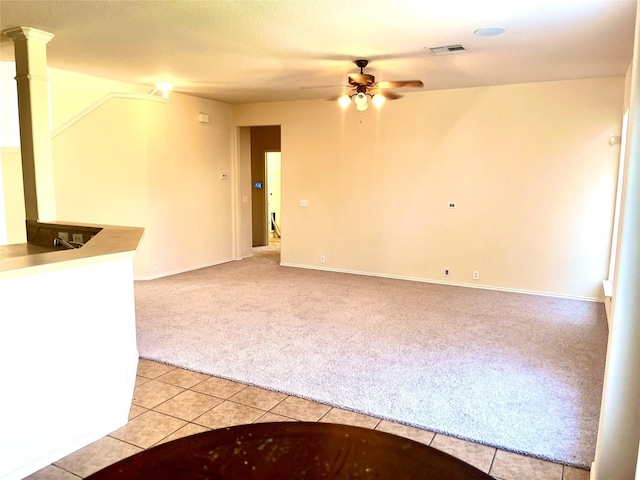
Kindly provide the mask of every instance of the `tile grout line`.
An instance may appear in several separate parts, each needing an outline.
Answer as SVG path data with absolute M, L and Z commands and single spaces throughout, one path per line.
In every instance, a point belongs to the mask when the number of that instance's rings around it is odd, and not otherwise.
M 218 399 L 222 398 L 205 392 L 194 390 L 197 386 L 213 378 L 230 381 L 243 386 L 240 390 L 226 398 L 223 398 L 221 403 L 227 401 L 234 404 L 244 406 L 258 410 L 262 412 L 258 418 L 254 419 L 251 423 L 256 423 L 259 419 L 264 417 L 268 413 L 272 413 L 287 418 L 291 418 L 292 421 L 302 421 L 295 418 L 289 417 L 272 411 L 290 397 L 299 398 L 289 394 L 267 410 L 232 399 L 236 395 L 245 390 L 249 387 L 253 387 L 267 392 L 282 393 L 274 390 L 270 390 L 266 388 L 247 384 L 212 375 L 205 379 L 192 385 L 191 387 L 184 387 L 159 378 L 181 367 L 177 367 L 149 380 L 156 380 L 162 383 L 183 389 L 183 391 L 171 397 L 150 409 L 158 413 L 155 409 L 156 408 L 186 391 L 190 391 L 212 397 Z M 167 414 L 162 414 L 170 416 L 179 420 L 187 422 L 187 424 L 175 431 L 177 431 L 190 424 L 205 428 L 211 428 L 211 427 L 195 422 L 196 419 L 216 408 L 219 404 L 204 412 L 193 420 L 186 420 L 176 416 Z M 329 415 L 331 411 L 337 408 L 333 406 L 321 403 L 322 402 L 313 401 L 313 402 L 330 408 L 316 420 L 314 422 L 320 422 Z M 498 449 L 494 448 L 493 455 L 487 473 L 488 475 L 494 465 Z M 366 416 L 377 419 L 377 422 L 374 427 L 364 427 L 374 431 L 381 423 L 383 419 L 370 415 Z M 433 443 L 439 433 L 431 431 L 434 435 L 428 445 L 434 448 Z M 564 465 L 562 465 L 561 476 L 559 480 L 563 480 L 564 476 Z M 414 427 L 422 431 L 430 432 L 430 431 L 418 427 Z M 440 434 L 444 437 L 449 437 L 448 435 Z M 147 408 L 140 405 L 138 407 Z M 342 410 L 351 411 L 346 409 Z
M 208 377 L 187 387 L 161 379 L 162 377 L 178 370 L 182 370 L 185 372 L 192 372 L 185 368 L 166 365 L 150 360 L 145 360 L 145 362 L 149 362 L 148 369 L 153 370 L 153 363 L 173 368 L 162 372 L 154 377 L 143 375 L 136 373 L 136 388 L 145 384 L 151 381 L 156 381 L 161 384 L 177 388 L 181 390 L 177 393 L 171 395 L 153 407 L 149 408 L 134 402 L 132 398 L 129 414 L 131 415 L 131 407 L 143 410 L 127 420 L 127 424 L 132 420 L 138 418 L 148 412 L 151 412 L 180 421 L 183 425 L 167 434 L 152 445 L 145 447 L 133 443 L 129 441 L 117 438 L 112 435 L 117 429 L 105 436 L 123 444 L 134 447 L 142 452 L 167 442 L 166 439 L 183 429 L 196 427 L 211 430 L 216 430 L 226 428 L 236 425 L 235 423 L 229 426 L 213 428 L 195 421 L 226 402 L 237 405 L 253 409 L 260 412 L 259 416 L 250 422 L 254 424 L 259 422 L 265 415 L 269 413 L 293 422 L 304 421 L 273 411 L 278 407 L 291 398 L 305 400 L 329 409 L 320 415 L 321 416 L 312 422 L 316 423 L 320 423 L 330 415 L 333 410 L 350 412 L 355 414 L 362 415 L 377 420 L 374 426 L 361 426 L 370 430 L 377 430 L 382 424 L 385 419 L 338 407 L 312 400 L 254 385 L 244 384 L 241 382 L 198 372 L 194 373 Z M 162 412 L 156 409 L 186 392 L 203 395 L 220 402 L 199 414 L 193 420 L 188 420 L 175 415 Z M 224 398 L 205 392 L 193 389 L 212 379 L 223 380 L 234 383 L 241 387 L 238 391 Z M 255 398 L 252 393 L 246 397 L 249 399 L 255 399 L 257 403 L 262 399 L 266 399 L 269 397 L 260 395 L 261 391 L 284 395 L 284 398 L 277 401 L 267 409 L 248 404 L 238 399 L 231 399 L 235 396 L 246 390 L 249 386 L 258 389 Z M 419 442 L 442 451 L 433 445 L 438 435 L 448 438 L 457 438 L 444 434 L 440 434 L 423 428 L 407 425 L 406 426 L 421 432 L 425 432 L 432 435 L 428 443 L 420 441 Z M 506 478 L 491 475 L 491 471 L 496 465 L 498 448 L 493 447 L 493 454 L 486 473 L 496 480 L 508 480 L 513 478 L 509 473 Z M 50 465 L 54 466 L 71 475 L 75 478 L 85 478 L 77 474 L 60 466 L 54 461 Z M 559 480 L 565 480 L 565 474 L 569 473 L 566 465 L 560 464 L 560 476 Z M 174 411 L 188 413 L 188 410 L 180 410 L 180 406 L 177 404 Z M 405 438 L 412 439 L 409 436 L 392 432 L 388 432 Z M 153 388 L 148 388 L 152 398 L 156 390 Z M 184 404 L 187 409 L 191 403 L 188 402 Z M 390 424 L 405 425 L 394 422 L 389 421 Z M 299 412 L 304 417 L 304 409 Z M 543 461 L 552 465 L 555 462 Z M 156 423 L 152 421 L 148 425 L 153 425 Z M 472 444 L 476 444 L 475 442 L 467 441 Z M 178 376 L 176 381 L 181 381 Z M 144 421 L 140 423 L 144 426 Z
M 490 474 L 491 470 L 493 467 L 494 462 L 496 458 L 498 448 L 494 448 L 494 450 L 490 464 L 488 469 L 486 473 L 489 474 Z
M 61 466 L 56 464 L 56 461 L 49 465 L 51 465 L 62 470 L 67 473 L 81 479 L 83 478 L 85 478 L 78 475 L 73 472 L 68 470 L 65 468 Z
M 112 431 L 111 433 L 105 436 L 105 437 L 109 437 L 114 440 L 130 445 L 134 447 L 142 449 L 142 451 L 147 450 L 147 447 L 143 447 L 139 445 L 132 443 L 131 442 L 126 440 L 120 439 L 111 435 Z

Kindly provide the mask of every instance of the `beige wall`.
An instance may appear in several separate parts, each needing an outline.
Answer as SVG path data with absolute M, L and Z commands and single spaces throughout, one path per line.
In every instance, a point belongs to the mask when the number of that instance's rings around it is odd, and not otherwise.
M 247 194 L 245 165 L 233 163 L 234 152 L 241 158 L 240 126 L 282 125 L 282 260 L 287 265 L 340 270 L 430 281 L 602 299 L 601 282 L 606 276 L 619 145 L 608 145 L 609 133 L 619 134 L 625 86 L 623 77 L 411 93 L 404 98 L 360 114 L 324 101 L 291 102 L 234 106 L 174 93 L 170 105 L 115 97 L 54 138 L 58 219 L 143 226 L 147 230 L 135 263 L 137 278 L 165 275 L 246 256 L 251 210 L 242 200 Z M 82 76 L 83 89 L 92 90 L 76 108 L 85 108 L 116 88 Z M 74 92 L 56 85 L 52 74 L 52 104 L 61 106 Z M 54 113 L 62 124 L 74 115 L 68 106 L 64 113 Z M 197 113 L 208 113 L 209 124 L 197 123 Z M 309 200 L 309 208 L 297 206 L 302 198 Z M 470 278 L 473 270 L 481 272 L 478 282 Z M 451 277 L 443 278 L 443 268 L 451 269 Z M 326 265 L 319 264 L 320 255 L 326 256 Z M 220 173 L 228 173 L 228 180 L 220 180 Z M 240 216 L 233 226 L 235 211 Z
M 138 226 L 146 229 L 134 263 L 136 278 L 155 277 L 228 261 L 234 258 L 232 224 L 233 201 L 232 152 L 232 106 L 172 92 L 169 104 L 146 99 L 137 93 L 150 89 L 53 69 L 50 73 L 52 113 L 54 120 L 53 148 L 57 220 L 66 221 Z M 15 186 L 21 184 L 18 149 L 3 150 L 3 183 L 10 243 L 18 243 L 25 240 L 9 233 L 24 229 L 24 202 Z M 139 95 L 134 98 L 106 98 L 113 93 Z M 198 123 L 198 113 L 208 114 L 210 123 Z M 59 128 L 75 118 L 76 122 L 64 129 Z M 10 125 L 18 119 L 11 118 L 3 122 Z M 227 174 L 227 180 L 219 179 L 222 172 Z
M 18 119 L 17 85 L 15 80 L 16 72 L 16 66 L 14 62 L 0 62 L 0 147 L 20 147 L 20 139 Z
M 173 93 L 169 104 L 137 99 L 112 99 L 54 138 L 54 157 L 56 164 L 56 189 L 59 219 L 84 222 L 139 226 L 147 230 L 135 258 L 135 272 L 138 279 L 165 275 L 232 260 L 231 179 L 221 180 L 219 174 L 231 172 L 231 107 L 220 103 Z M 207 113 L 210 123 L 198 123 L 198 113 Z
M 0 212 L 0 220 L 7 222 L 7 243 L 23 243 L 26 237 L 25 226 L 24 197 L 22 191 L 22 179 L 19 137 L 15 64 L 11 62 L 0 62 L 0 97 L 3 108 L 0 117 L 0 147 L 2 147 L 2 163 L 5 206 L 4 212 Z M 95 164 L 89 161 L 83 146 L 91 142 L 92 137 L 109 139 L 105 144 L 110 153 L 126 151 L 125 145 L 129 145 L 130 130 L 124 124 L 118 123 L 116 127 L 124 136 L 120 146 L 110 144 L 116 132 L 101 132 L 95 116 L 75 126 L 76 130 L 75 136 L 81 136 L 83 140 L 78 146 L 68 145 L 61 152 L 56 167 L 63 191 L 57 193 L 57 202 L 62 202 L 63 212 L 56 215 L 59 219 L 75 211 L 84 218 L 96 218 L 104 215 L 85 215 L 86 211 L 96 204 L 109 204 L 108 198 L 94 199 L 92 191 L 77 178 Z M 144 86 L 123 83 L 97 77 L 79 74 L 49 67 L 48 74 L 50 79 L 51 125 L 55 137 L 61 126 L 113 93 L 127 94 L 146 93 L 151 89 Z M 106 172 L 105 178 L 109 187 L 110 177 L 121 174 L 123 162 L 116 159 L 113 163 L 116 168 L 114 174 L 105 166 L 98 166 L 99 176 Z M 73 170 L 67 178 L 64 174 L 67 165 L 73 165 Z M 96 115 L 103 119 L 108 113 L 102 111 Z M 76 159 L 72 156 L 77 150 L 82 158 Z M 98 130 L 93 130 L 89 125 L 98 126 Z M 99 195 L 101 189 L 94 189 Z M 114 208 L 110 208 L 112 216 Z M 104 107 L 108 110 L 114 107 Z
M 54 68 L 49 68 L 52 129 L 55 132 L 67 122 L 113 93 L 123 94 L 145 94 L 150 92 L 152 87 L 138 85 L 126 83 Z
M 319 256 L 326 255 L 325 268 L 390 276 L 597 299 L 602 299 L 602 284 L 608 264 L 615 183 L 619 145 L 608 145 L 609 133 L 620 133 L 625 78 L 610 78 L 413 93 L 400 100 L 358 115 L 352 108 L 342 113 L 334 103 L 317 101 L 245 105 L 233 107 L 236 125 L 281 124 L 282 130 L 283 233 L 282 264 L 320 268 Z M 310 200 L 307 208 L 297 206 L 301 198 Z M 471 280 L 474 269 L 480 272 L 480 281 Z M 451 269 L 451 277 L 443 277 L 443 268 Z M 448 202 L 456 202 L 456 209 L 448 209 Z
M 0 165 L 2 168 L 2 180 L 3 184 L 0 193 L 4 193 L 4 203 L 5 215 L 0 215 L 0 220 L 5 220 L 6 228 L 7 244 L 26 243 L 25 208 L 24 195 L 22 185 L 22 169 L 21 156 L 19 148 L 13 147 L 1 148 L 0 155 Z
M 154 104 L 150 106 L 148 130 L 149 208 L 152 237 L 153 262 L 158 264 L 158 271 L 164 274 L 177 272 L 229 261 L 234 258 L 233 251 L 232 199 L 233 183 L 231 154 L 232 136 L 231 105 L 173 93 L 170 105 Z M 209 123 L 197 122 L 198 112 L 209 115 Z M 227 178 L 223 181 L 220 174 L 227 174 Z
M 237 247 L 235 253 L 235 257 L 239 259 L 248 257 L 252 255 L 252 217 L 253 215 L 251 201 L 252 192 L 251 171 L 251 127 L 242 127 L 236 129 L 237 134 L 236 149 L 237 164 L 236 169 L 238 177 L 237 193 L 238 199 L 237 215 L 236 219 L 237 223 L 236 235 Z
M 148 164 L 146 144 L 148 102 L 141 100 L 113 99 L 89 114 L 53 139 L 54 170 L 56 197 L 57 220 L 65 222 L 79 222 L 99 224 L 133 226 L 153 228 L 149 221 L 148 204 Z M 144 271 L 150 255 L 150 232 L 146 232 L 134 261 L 137 271 Z

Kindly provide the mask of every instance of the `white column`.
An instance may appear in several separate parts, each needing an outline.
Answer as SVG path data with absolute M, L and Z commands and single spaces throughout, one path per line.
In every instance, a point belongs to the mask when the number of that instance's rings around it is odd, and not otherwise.
M 19 27 L 3 31 L 14 42 L 16 66 L 16 76 L 18 95 L 20 134 L 26 218 L 30 220 L 49 221 L 56 219 L 53 163 L 50 124 L 46 45 L 53 38 L 53 34 L 27 27 Z
M 639 478 L 637 471 L 640 437 L 640 97 L 640 4 L 637 13 L 634 53 L 631 76 L 629 135 L 627 146 L 627 156 L 620 229 L 612 305 L 612 325 L 609 337 L 605 374 L 605 379 L 595 460 L 591 474 L 592 480 L 617 480 Z

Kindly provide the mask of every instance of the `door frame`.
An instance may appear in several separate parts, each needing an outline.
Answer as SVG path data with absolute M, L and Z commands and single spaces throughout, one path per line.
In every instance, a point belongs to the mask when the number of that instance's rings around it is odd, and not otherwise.
M 281 149 L 263 149 L 264 159 L 264 165 L 265 177 L 264 194 L 265 196 L 264 201 L 266 218 L 265 229 L 264 236 L 265 234 L 266 245 L 269 245 L 270 238 L 271 224 L 271 218 L 269 208 L 269 179 L 268 156 L 269 153 L 280 153 L 280 173 L 281 171 Z M 282 208 L 280 204 L 280 214 L 281 216 Z

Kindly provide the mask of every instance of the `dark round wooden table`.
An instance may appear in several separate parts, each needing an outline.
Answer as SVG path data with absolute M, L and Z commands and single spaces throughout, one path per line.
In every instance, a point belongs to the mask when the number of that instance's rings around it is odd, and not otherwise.
M 93 480 L 122 479 L 182 479 L 193 480 L 216 479 L 411 479 L 464 480 L 484 480 L 493 478 L 478 469 L 450 455 L 415 441 L 380 431 L 338 424 L 307 422 L 277 422 L 243 425 L 210 431 L 185 437 L 156 446 L 120 461 L 85 478 Z

